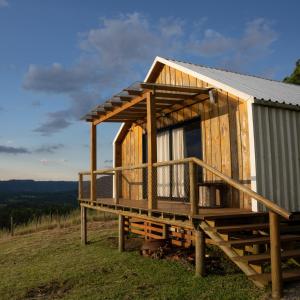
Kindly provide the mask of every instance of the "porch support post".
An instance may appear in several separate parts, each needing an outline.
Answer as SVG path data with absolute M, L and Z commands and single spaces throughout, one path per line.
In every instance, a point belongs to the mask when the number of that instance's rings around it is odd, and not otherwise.
M 270 236 L 270 240 L 271 262 L 271 268 L 272 290 L 272 298 L 275 299 L 281 299 L 282 295 L 283 295 L 282 282 L 281 258 L 281 252 L 280 254 L 281 249 L 280 244 L 280 236 L 279 219 L 279 215 L 272 211 L 269 211 Z
M 119 215 L 119 238 L 118 236 L 119 240 L 118 247 L 119 252 L 123 252 L 125 248 L 125 239 L 124 222 L 125 222 L 124 217 L 123 215 Z
M 81 243 L 82 245 L 86 245 L 87 243 L 87 208 L 83 206 L 81 206 Z
M 96 124 L 95 126 L 92 122 L 91 126 L 90 135 L 90 171 L 91 175 L 90 186 L 90 198 L 92 205 L 95 201 L 96 203 L 96 175 L 94 174 L 94 170 L 95 172 L 97 168 L 97 145 Z
M 205 234 L 203 230 L 199 227 L 195 229 L 195 276 L 200 277 L 198 276 L 203 277 L 205 274 Z
M 154 96 L 152 92 L 148 92 L 146 97 L 147 107 L 147 138 L 148 146 L 147 144 L 148 152 L 148 172 L 147 176 L 148 180 L 147 182 L 148 192 L 148 210 L 157 209 L 157 176 L 153 164 L 157 162 L 157 154 L 156 131 L 156 119 L 155 100 Z

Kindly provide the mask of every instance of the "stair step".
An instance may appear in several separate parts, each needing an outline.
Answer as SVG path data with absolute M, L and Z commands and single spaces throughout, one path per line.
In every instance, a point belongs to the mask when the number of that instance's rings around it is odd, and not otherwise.
M 207 227 L 206 230 L 211 231 L 223 233 L 228 232 L 248 231 L 255 230 L 268 229 L 269 227 L 269 223 L 260 223 L 258 224 L 245 224 L 239 225 L 221 226 L 211 227 Z
M 234 261 L 240 261 L 253 264 L 256 263 L 261 263 L 270 260 L 270 254 L 268 253 L 264 253 L 262 254 L 252 255 L 242 256 L 238 256 L 233 258 Z M 295 249 L 297 250 L 288 250 L 281 252 L 281 258 L 289 258 L 294 257 L 292 258 L 299 257 L 300 257 L 300 249 Z
M 287 282 L 290 281 L 295 281 L 300 279 L 300 269 L 293 269 L 291 270 L 287 270 L 283 271 L 282 275 L 283 281 Z M 261 274 L 249 275 L 248 278 L 254 281 L 257 281 L 262 282 L 266 284 L 270 282 L 271 282 L 271 273 L 265 273 Z
M 262 237 L 257 237 L 246 239 L 242 239 L 226 241 L 222 241 L 218 243 L 218 245 L 227 246 L 239 246 L 257 244 L 265 244 L 270 243 L 270 237 L 268 236 L 260 236 Z M 281 242 L 282 241 L 293 241 L 300 240 L 300 235 L 284 235 L 280 237 Z

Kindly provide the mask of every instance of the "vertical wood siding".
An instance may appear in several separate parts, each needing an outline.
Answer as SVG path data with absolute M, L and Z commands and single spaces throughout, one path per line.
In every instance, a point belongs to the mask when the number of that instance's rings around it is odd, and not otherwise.
M 300 193 L 300 112 L 291 110 L 253 104 L 253 111 L 254 134 L 255 144 L 256 166 L 256 172 L 257 192 L 272 200 L 280 206 L 291 211 L 300 211 L 300 202 L 298 196 Z
M 122 166 L 133 166 L 138 165 L 142 163 L 142 128 L 139 126 L 132 126 L 125 137 L 121 145 L 122 153 Z M 126 199 L 138 200 L 142 199 L 142 170 L 134 170 L 129 171 L 123 171 L 122 182 L 122 197 Z
M 225 174 L 234 178 L 245 184 L 250 186 L 250 172 L 249 149 L 248 127 L 247 106 L 240 99 L 221 90 L 218 90 L 218 100 L 217 104 L 211 104 L 208 99 L 168 114 L 165 117 L 157 118 L 157 127 L 160 128 L 178 123 L 182 121 L 191 119 L 197 116 L 201 116 L 201 123 L 198 123 L 201 127 L 203 143 L 203 160 Z M 207 83 L 167 66 L 163 66 L 154 82 L 158 83 L 202 87 L 210 87 Z M 141 143 L 137 149 L 129 150 L 131 143 L 127 140 L 134 137 L 130 131 L 124 141 L 122 147 L 122 152 L 124 152 L 122 165 L 126 165 L 133 162 L 133 153 L 139 157 L 141 157 L 142 148 Z M 230 194 L 228 206 L 251 208 L 250 199 L 243 196 L 236 191 L 230 191 Z M 219 180 L 210 173 L 204 171 L 204 179 L 208 181 L 212 181 Z M 139 134 L 143 135 L 141 130 Z M 126 156 L 131 153 L 130 157 Z

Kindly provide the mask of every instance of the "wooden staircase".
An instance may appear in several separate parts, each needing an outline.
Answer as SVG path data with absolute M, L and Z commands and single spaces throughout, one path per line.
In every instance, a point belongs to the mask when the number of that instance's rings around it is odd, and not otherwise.
M 214 244 L 218 246 L 257 286 L 262 287 L 271 282 L 271 270 L 270 266 L 271 258 L 270 248 L 269 219 L 268 213 L 263 213 L 253 214 L 240 216 L 239 218 L 227 216 L 223 218 L 216 219 L 208 217 L 204 219 L 200 226 L 207 236 L 212 240 Z M 297 261 L 298 258 L 300 263 L 300 221 L 288 221 L 284 219 L 280 219 L 280 240 L 282 277 L 283 281 L 287 281 L 300 280 L 300 265 Z

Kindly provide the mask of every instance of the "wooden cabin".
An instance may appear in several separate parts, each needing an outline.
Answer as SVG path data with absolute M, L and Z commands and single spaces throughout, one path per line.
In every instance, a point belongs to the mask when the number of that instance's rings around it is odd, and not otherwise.
M 295 85 L 193 64 L 157 57 L 143 82 L 136 82 L 94 109 L 83 118 L 91 124 L 91 162 L 89 171 L 79 173 L 79 198 L 82 214 L 82 242 L 86 243 L 86 208 L 119 214 L 119 249 L 124 250 L 124 235 L 131 232 L 149 239 L 168 239 L 174 246 L 195 247 L 196 275 L 204 276 L 205 271 L 205 245 L 209 243 L 218 246 L 258 287 L 272 282 L 272 296 L 279 299 L 282 295 L 282 281 L 300 279 L 300 269 L 282 269 L 282 261 L 300 257 L 300 251 L 297 247 L 300 240 L 298 213 L 300 209 L 300 87 Z M 114 140 L 114 166 L 110 169 L 97 170 L 96 127 L 103 122 L 121 122 L 120 129 Z M 106 175 L 113 179 L 113 189 L 109 197 L 103 197 L 101 182 Z M 264 267 L 271 264 L 271 273 Z

